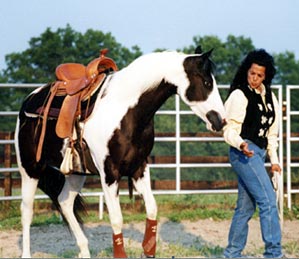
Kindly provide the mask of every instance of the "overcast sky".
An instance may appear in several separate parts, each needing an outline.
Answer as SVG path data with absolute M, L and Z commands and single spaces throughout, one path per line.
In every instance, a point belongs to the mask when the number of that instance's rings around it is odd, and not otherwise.
M 33 37 L 39 37 L 49 26 L 54 32 L 58 28 L 64 28 L 68 24 L 76 31 L 84 33 L 88 29 L 100 30 L 105 33 L 110 32 L 115 37 L 116 41 L 129 48 L 137 44 L 144 53 L 150 52 L 157 48 L 176 49 L 191 45 L 195 36 L 205 36 L 210 35 L 217 36 L 224 42 L 229 34 L 251 38 L 255 47 L 264 48 L 271 53 L 278 53 L 288 51 L 293 51 L 299 60 L 299 0 L 157 0 L 112 0 L 108 1 L 94 0 L 1 0 L 0 13 L 0 30 L 1 34 L 0 51 L 0 70 L 5 68 L 4 58 L 6 54 L 23 51 L 29 47 L 28 41 Z

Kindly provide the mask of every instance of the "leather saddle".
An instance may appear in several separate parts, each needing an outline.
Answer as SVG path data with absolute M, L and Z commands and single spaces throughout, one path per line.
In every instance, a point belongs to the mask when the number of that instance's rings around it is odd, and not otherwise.
M 37 149 L 36 158 L 37 163 L 40 160 L 46 128 L 49 111 L 51 107 L 51 104 L 55 96 L 65 96 L 61 107 L 59 113 L 56 126 L 56 133 L 58 137 L 72 139 L 76 120 L 81 117 L 81 102 L 90 98 L 92 94 L 96 89 L 102 83 L 109 72 L 117 71 L 118 70 L 117 66 L 113 60 L 105 56 L 109 49 L 104 49 L 100 51 L 100 56 L 90 62 L 87 66 L 77 63 L 70 63 L 60 64 L 55 71 L 57 80 L 53 84 L 50 90 L 49 97 L 43 110 L 43 116 L 42 127 Z

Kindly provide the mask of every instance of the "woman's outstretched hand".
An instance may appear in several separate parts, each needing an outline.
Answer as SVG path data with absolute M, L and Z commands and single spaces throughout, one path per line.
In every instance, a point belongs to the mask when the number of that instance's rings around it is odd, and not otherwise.
M 244 154 L 248 157 L 252 157 L 254 155 L 254 151 L 253 150 L 249 150 L 248 145 L 248 143 L 246 142 L 242 142 L 240 146 L 240 148 Z

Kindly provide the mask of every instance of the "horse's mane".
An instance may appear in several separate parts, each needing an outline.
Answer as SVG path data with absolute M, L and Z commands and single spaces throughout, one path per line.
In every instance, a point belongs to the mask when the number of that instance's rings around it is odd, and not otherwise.
M 214 64 L 209 57 L 211 51 L 206 53 L 202 53 L 188 54 L 181 52 L 170 50 L 148 53 L 141 56 L 136 59 L 124 68 L 116 73 L 112 80 L 115 85 L 120 85 L 127 89 L 128 95 L 132 92 L 136 90 L 140 91 L 140 89 L 147 90 L 158 85 L 162 79 L 176 85 L 187 77 L 184 76 L 185 72 L 184 62 L 189 58 L 203 55 L 207 55 L 203 63 L 203 68 L 207 73 L 212 74 L 214 69 Z M 116 88 L 115 91 L 119 91 Z M 110 88 L 111 90 L 111 83 Z
M 186 54 L 174 51 L 164 51 L 162 52 L 155 52 L 146 54 L 141 56 L 136 59 L 126 67 L 119 71 L 113 80 L 117 81 L 122 84 L 131 84 L 128 87 L 132 88 L 135 84 L 139 85 L 143 83 L 148 86 L 149 81 L 154 85 L 160 82 L 162 77 L 169 74 L 171 70 L 172 71 L 176 71 L 178 73 L 183 72 L 183 61 L 187 56 Z
M 210 53 L 206 53 L 184 54 L 186 53 L 170 50 L 166 50 L 161 52 L 154 52 L 142 55 L 135 60 L 131 63 L 125 68 L 127 70 L 132 69 L 136 69 L 136 66 L 140 66 L 147 73 L 149 68 L 149 70 L 159 70 L 164 72 L 166 68 L 169 70 L 179 70 L 183 68 L 183 64 L 184 60 L 188 57 L 192 57 L 204 55 L 210 55 Z M 215 65 L 209 57 L 206 60 L 204 69 L 208 72 L 213 73 Z

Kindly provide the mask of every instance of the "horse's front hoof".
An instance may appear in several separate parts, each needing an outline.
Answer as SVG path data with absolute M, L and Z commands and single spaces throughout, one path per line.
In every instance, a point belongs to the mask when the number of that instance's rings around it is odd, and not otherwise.
M 78 254 L 78 258 L 91 258 L 91 256 L 89 252 L 85 252 L 87 253 L 80 253 Z

